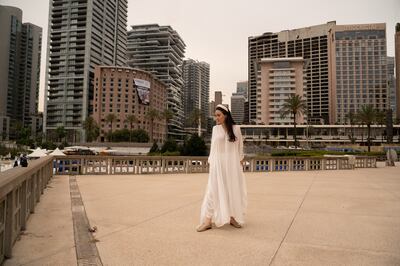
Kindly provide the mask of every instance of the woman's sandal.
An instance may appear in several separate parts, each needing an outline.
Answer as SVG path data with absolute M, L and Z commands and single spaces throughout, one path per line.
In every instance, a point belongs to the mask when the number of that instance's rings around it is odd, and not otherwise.
M 212 225 L 211 224 L 207 225 L 205 224 L 200 225 L 198 228 L 197 226 L 197 230 L 196 228 L 197 232 L 202 232 L 207 230 L 212 229 Z
M 231 219 L 230 221 L 230 225 L 231 225 L 236 228 L 241 228 L 242 227 L 235 219 Z

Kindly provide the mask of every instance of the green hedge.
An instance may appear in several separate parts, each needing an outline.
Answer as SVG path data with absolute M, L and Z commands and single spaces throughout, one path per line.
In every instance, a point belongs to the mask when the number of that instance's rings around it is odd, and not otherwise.
M 325 155 L 350 155 L 371 156 L 381 156 L 386 154 L 383 152 L 344 152 L 330 151 L 316 150 L 314 151 L 284 151 L 272 152 L 271 156 L 276 157 L 293 157 L 291 156 L 300 157 L 321 157 Z

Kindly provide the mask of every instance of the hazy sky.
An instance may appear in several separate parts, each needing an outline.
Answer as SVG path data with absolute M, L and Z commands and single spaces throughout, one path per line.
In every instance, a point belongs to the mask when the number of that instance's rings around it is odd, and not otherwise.
M 156 23 L 162 25 L 170 25 L 180 34 L 186 45 L 186 57 L 210 63 L 210 99 L 214 99 L 214 91 L 220 90 L 224 93 L 223 101 L 230 104 L 230 94 L 236 90 L 236 81 L 247 80 L 247 61 L 248 57 L 247 40 L 249 36 L 259 35 L 265 32 L 276 32 L 287 29 L 292 29 L 321 24 L 335 20 L 338 25 L 343 24 L 386 23 L 387 31 L 387 44 L 388 56 L 394 56 L 394 32 L 395 24 L 400 21 L 400 0 L 337 0 L 333 1 L 309 0 L 293 0 L 289 1 L 277 0 L 158 0 L 128 0 L 128 30 L 130 25 Z M 41 72 L 41 85 L 39 110 L 43 110 L 44 92 L 44 86 L 49 0 L 0 0 L 0 4 L 20 7 L 23 11 L 23 21 L 33 23 L 43 28 L 43 41 Z

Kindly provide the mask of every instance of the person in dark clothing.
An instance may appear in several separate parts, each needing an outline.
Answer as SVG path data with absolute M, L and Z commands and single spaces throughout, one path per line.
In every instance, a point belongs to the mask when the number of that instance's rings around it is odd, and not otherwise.
M 21 156 L 20 161 L 20 165 L 23 167 L 27 167 L 28 165 L 28 160 L 25 153 L 24 155 L 23 153 L 23 156 Z

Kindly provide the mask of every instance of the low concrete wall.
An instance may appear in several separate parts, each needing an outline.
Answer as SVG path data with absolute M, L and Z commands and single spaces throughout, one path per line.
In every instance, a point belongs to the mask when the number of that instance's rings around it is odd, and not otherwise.
M 7 258 L 11 257 L 12 253 L 12 248 L 21 231 L 25 230 L 27 220 L 30 214 L 35 212 L 35 206 L 40 199 L 40 197 L 53 174 L 52 168 L 53 164 L 53 157 L 49 156 L 33 161 L 29 161 L 28 167 L 19 167 L 8 170 L 4 172 L 0 173 L 0 264 Z
M 56 157 L 54 161 L 54 174 L 72 174 L 76 175 L 95 174 L 107 175 L 122 174 L 148 174 L 181 173 L 204 173 L 209 171 L 209 166 L 207 161 L 208 157 L 166 156 L 70 156 Z M 267 157 L 246 157 L 243 167 L 244 171 L 250 172 L 271 171 L 296 171 L 319 170 L 332 170 L 376 167 L 376 157 L 359 156 L 354 160 L 350 160 L 347 156 L 339 157 L 334 157 Z

